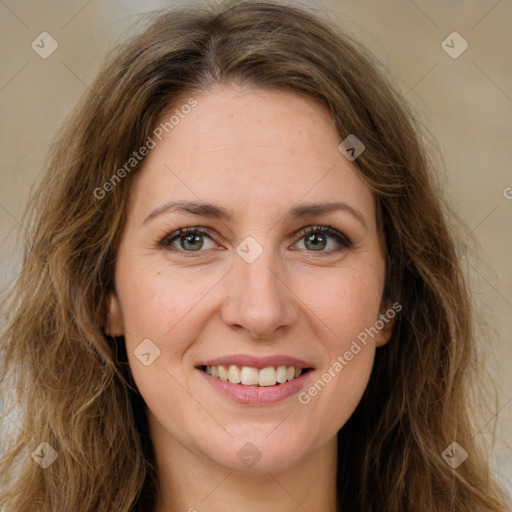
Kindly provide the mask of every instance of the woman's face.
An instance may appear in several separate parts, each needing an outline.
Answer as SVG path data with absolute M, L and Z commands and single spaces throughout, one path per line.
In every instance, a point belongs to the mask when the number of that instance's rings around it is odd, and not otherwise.
M 127 220 L 120 242 L 115 275 L 115 294 L 110 295 L 107 333 L 116 336 L 124 334 L 131 371 L 138 388 L 147 405 L 152 434 L 162 443 L 179 444 L 194 455 L 231 469 L 274 472 L 293 466 L 327 445 L 334 446 L 336 434 L 355 409 L 369 380 L 376 346 L 386 343 L 390 329 L 374 330 L 389 306 L 381 304 L 385 265 L 377 229 L 373 195 L 338 148 L 340 141 L 328 112 L 313 100 L 291 92 L 273 92 L 223 85 L 193 96 L 198 104 L 191 109 L 176 107 L 181 113 L 179 122 L 151 149 L 131 189 Z M 294 379 L 294 367 L 302 369 L 302 374 Z M 172 113 L 161 117 L 164 124 Z M 315 234 L 307 231 L 322 228 Z

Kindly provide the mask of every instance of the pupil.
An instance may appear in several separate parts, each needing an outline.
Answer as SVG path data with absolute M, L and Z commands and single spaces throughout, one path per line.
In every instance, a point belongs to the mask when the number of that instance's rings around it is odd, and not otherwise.
M 315 234 L 310 234 L 306 241 L 306 247 L 308 247 L 308 243 L 312 243 L 313 245 L 313 250 L 317 250 L 319 247 L 319 244 L 323 246 L 319 248 L 323 248 L 325 247 L 325 238 L 323 235 Z M 320 242 L 319 241 L 318 243 L 319 239 L 321 239 Z
M 184 244 L 183 243 L 182 244 L 182 248 L 185 249 L 197 250 L 201 248 L 203 244 L 202 245 L 201 236 L 203 235 L 197 234 L 190 234 L 181 239 L 184 240 Z M 192 245 L 195 243 L 199 243 L 201 245 L 195 247 Z M 185 247 L 184 245 L 189 245 L 189 247 Z

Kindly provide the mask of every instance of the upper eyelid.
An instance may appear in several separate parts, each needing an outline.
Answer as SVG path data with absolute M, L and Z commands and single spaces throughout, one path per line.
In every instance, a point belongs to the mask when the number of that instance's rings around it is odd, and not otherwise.
M 353 245 L 352 240 L 346 235 L 330 225 L 311 224 L 300 229 L 295 232 L 294 237 L 299 237 L 296 243 L 311 232 L 318 231 L 322 234 L 326 234 L 332 237 L 338 237 L 345 241 L 349 247 Z M 169 244 L 185 234 L 198 232 L 204 235 L 205 234 L 218 244 L 218 238 L 223 239 L 223 237 L 217 234 L 213 229 L 203 226 L 196 225 L 198 226 L 191 226 L 179 228 L 163 238 L 159 244 L 164 244 L 167 240 Z M 200 253 L 205 251 L 196 251 Z
M 215 232 L 210 228 L 199 226 L 191 226 L 187 227 L 180 228 L 165 236 L 162 240 L 162 242 L 169 241 L 177 238 L 181 235 L 182 236 L 185 234 L 198 232 L 202 234 L 205 234 L 209 236 L 215 241 L 215 236 L 218 238 L 224 238 L 219 235 L 214 234 Z

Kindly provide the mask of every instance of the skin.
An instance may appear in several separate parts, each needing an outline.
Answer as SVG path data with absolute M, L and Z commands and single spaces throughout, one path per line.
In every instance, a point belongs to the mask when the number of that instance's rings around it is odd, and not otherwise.
M 314 365 L 305 390 L 325 373 L 365 328 L 373 325 L 390 306 L 381 303 L 384 282 L 385 262 L 377 226 L 374 195 L 337 148 L 341 141 L 327 110 L 313 99 L 288 91 L 267 91 L 230 85 L 215 86 L 194 96 L 199 104 L 150 152 L 132 186 L 127 218 L 119 245 L 115 276 L 115 292 L 109 296 L 107 330 L 111 336 L 125 336 L 131 371 L 145 401 L 160 480 L 161 495 L 156 511 L 189 510 L 216 512 L 278 510 L 282 512 L 336 510 L 337 433 L 355 409 L 367 385 L 376 348 L 388 342 L 390 329 L 382 329 L 308 404 L 301 404 L 295 395 L 274 405 L 254 406 L 235 403 L 213 391 L 195 366 L 199 361 L 230 354 L 270 355 L 283 354 L 300 358 Z M 170 200 L 209 201 L 232 211 L 233 220 L 221 220 L 194 214 L 168 211 L 143 222 L 148 214 Z M 366 226 L 347 210 L 286 219 L 285 212 L 298 204 L 331 202 L 343 201 L 362 214 Z M 180 227 L 209 227 L 216 239 L 204 234 L 199 252 L 182 247 L 178 236 L 168 248 L 158 243 Z M 354 243 L 348 249 L 330 235 L 321 234 L 318 249 L 307 244 L 308 235 L 296 236 L 303 227 L 330 225 Z M 264 250 L 252 264 L 238 256 L 236 247 L 250 235 Z M 149 337 L 161 353 L 148 367 L 133 355 L 138 345 Z M 236 454 L 248 441 L 256 446 L 262 458 L 251 468 L 242 464 Z

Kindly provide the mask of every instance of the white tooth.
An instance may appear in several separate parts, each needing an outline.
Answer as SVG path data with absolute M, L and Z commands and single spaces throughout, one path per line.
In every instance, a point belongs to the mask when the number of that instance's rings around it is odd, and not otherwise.
M 281 384 L 298 377 L 302 374 L 303 369 L 283 366 L 263 368 L 259 370 L 256 368 L 244 366 L 240 369 L 237 365 L 225 365 L 211 366 L 209 365 L 205 367 L 205 372 L 214 377 L 219 378 L 224 381 L 228 381 L 234 384 L 268 386 L 273 386 L 278 383 Z
M 240 372 L 239 368 L 235 365 L 230 365 L 229 367 L 228 374 L 228 378 L 229 382 L 237 384 L 240 383 Z
M 269 367 L 259 370 L 259 386 L 269 386 L 276 385 L 277 380 L 276 377 L 276 371 L 274 367 Z
M 226 381 L 228 380 L 228 373 L 226 367 L 223 365 L 219 365 L 218 370 L 219 368 L 219 376 L 221 380 Z
M 255 368 L 243 366 L 241 372 L 240 376 L 240 380 L 243 385 L 257 385 L 259 381 L 258 370 Z
M 286 366 L 278 366 L 277 369 L 276 375 L 276 379 L 278 383 L 283 383 L 287 382 L 287 370 Z

